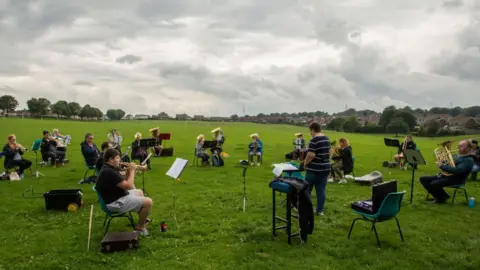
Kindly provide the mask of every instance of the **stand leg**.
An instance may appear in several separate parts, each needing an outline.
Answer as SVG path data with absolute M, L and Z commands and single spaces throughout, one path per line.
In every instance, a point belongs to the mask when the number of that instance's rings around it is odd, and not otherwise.
M 175 187 L 175 183 L 176 179 L 174 179 L 173 184 L 174 182 L 173 198 L 173 217 L 175 221 L 177 228 L 178 229 L 179 229 L 178 220 L 177 222 L 176 213 L 176 200 Z
M 242 196 L 243 202 L 243 212 L 247 211 L 246 210 L 246 206 L 248 199 L 246 193 L 246 179 L 244 175 L 244 179 L 243 183 L 244 187 L 243 192 L 244 190 L 243 194 L 243 198 Z M 252 205 L 253 206 L 252 202 L 250 201 L 249 201 Z
M 148 197 L 148 194 L 145 188 L 145 176 L 144 178 L 145 174 L 143 172 L 142 175 L 142 190 L 144 194 L 145 197 Z
M 275 195 L 275 191 L 272 187 L 272 235 L 275 236 L 276 236 L 276 216 L 275 218 L 276 212 L 276 204 L 275 206 L 276 200 Z
M 415 167 L 417 166 L 414 166 L 412 170 L 412 174 L 411 187 L 410 204 L 412 204 L 413 200 L 413 191 L 414 187 L 415 171 Z M 414 165 L 413 163 L 412 165 Z

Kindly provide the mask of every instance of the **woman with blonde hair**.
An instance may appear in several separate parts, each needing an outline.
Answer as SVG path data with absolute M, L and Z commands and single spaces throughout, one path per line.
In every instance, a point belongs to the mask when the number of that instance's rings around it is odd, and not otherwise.
M 205 139 L 203 134 L 201 134 L 197 136 L 197 140 L 195 148 L 195 153 L 196 157 L 198 157 L 202 159 L 202 165 L 210 165 L 209 159 L 210 157 L 207 153 L 205 149 L 203 148 L 204 140 Z
M 25 178 L 24 177 L 24 170 L 25 170 L 31 167 L 32 163 L 31 161 L 27 160 L 22 157 L 27 148 L 24 147 L 16 141 L 16 137 L 13 133 L 7 137 L 7 143 L 4 147 L 2 152 L 5 157 L 4 164 L 4 168 L 9 169 L 18 166 L 18 173 L 21 179 Z
M 333 181 L 339 181 L 339 184 L 343 184 L 347 182 L 344 178 L 344 175 L 349 174 L 353 171 L 353 161 L 352 148 L 347 138 L 341 138 L 339 141 L 340 150 L 340 154 L 331 158 L 336 162 L 332 164 L 332 169 Z
M 142 138 L 142 134 L 138 131 L 134 136 L 135 140 L 132 144 L 132 148 L 131 159 L 133 160 L 137 159 L 138 160 L 142 163 L 147 157 L 148 156 L 146 147 L 142 146 L 141 147 L 140 141 Z M 149 170 L 151 169 L 150 160 L 149 158 L 147 161 L 147 165 Z

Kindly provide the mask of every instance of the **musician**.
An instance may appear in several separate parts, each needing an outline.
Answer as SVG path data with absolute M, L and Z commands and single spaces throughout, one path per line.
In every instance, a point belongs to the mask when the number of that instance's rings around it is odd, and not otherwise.
M 328 177 L 331 171 L 330 154 L 330 141 L 328 137 L 321 132 L 321 125 L 317 122 L 312 122 L 309 127 L 310 134 L 312 138 L 309 143 L 306 157 L 303 163 L 303 165 L 306 171 L 305 179 L 309 184 L 310 193 L 315 186 L 317 202 L 316 209 L 316 215 L 323 215 L 324 207 L 326 196 L 326 188 Z
M 404 167 L 404 163 L 405 159 L 404 154 L 405 156 L 405 150 L 408 149 L 415 150 L 417 147 L 413 140 L 412 136 L 411 135 L 407 135 L 404 140 L 399 147 L 398 150 L 397 154 L 392 158 L 396 159 L 394 160 L 400 164 L 400 168 L 406 169 L 406 167 Z
M 106 149 L 110 149 L 114 147 L 113 146 L 110 142 L 104 142 L 103 144 L 102 142 L 101 148 L 102 152 L 100 154 L 95 166 L 96 170 L 100 170 L 103 166 L 104 162 L 104 158 L 103 157 L 106 150 Z
M 19 166 L 18 173 L 21 179 L 25 178 L 24 177 L 24 170 L 25 170 L 31 167 L 32 163 L 31 161 L 22 158 L 23 155 L 26 150 L 21 144 L 17 143 L 15 134 L 12 134 L 7 137 L 7 143 L 4 147 L 2 151 L 5 157 L 4 164 L 5 169 L 9 169 L 15 166 Z
M 205 149 L 203 148 L 204 142 L 204 136 L 203 134 L 199 134 L 201 135 L 197 136 L 197 142 L 195 148 L 195 152 L 196 156 L 201 158 L 202 160 L 202 164 L 205 165 L 210 165 L 209 159 L 210 157 L 207 153 Z
M 472 145 L 472 150 L 471 154 L 474 160 L 474 165 L 471 172 L 471 180 L 474 181 L 475 181 L 478 173 L 479 170 L 480 172 L 480 147 L 478 146 L 478 142 L 477 140 L 473 140 L 471 141 Z
M 148 156 L 146 147 L 140 145 L 140 141 L 142 138 L 142 134 L 138 132 L 134 135 L 135 139 L 133 143 L 132 141 L 132 151 L 131 156 L 132 160 L 139 160 L 141 164 Z M 150 159 L 148 159 L 147 162 L 148 169 L 151 170 Z
M 66 146 L 69 142 L 71 140 L 71 136 L 69 135 L 64 135 L 59 132 L 59 129 L 54 128 L 52 133 L 52 137 L 56 139 L 58 144 L 63 144 L 63 146 L 57 146 L 57 150 L 66 151 Z
M 52 137 L 48 131 L 43 131 L 43 138 L 40 147 L 41 152 L 42 156 L 42 160 L 45 161 L 51 160 L 51 164 L 56 167 L 57 163 L 58 163 L 62 164 L 66 154 L 66 152 L 61 150 L 57 148 L 57 143 L 56 139 Z
M 347 138 L 341 138 L 339 141 L 340 150 L 338 156 L 332 156 L 332 158 L 335 162 L 332 165 L 332 172 L 334 181 L 339 181 L 339 184 L 343 184 L 348 182 L 344 179 L 344 175 L 351 173 L 353 170 L 353 161 L 352 148 Z
M 136 229 L 139 233 L 145 236 L 149 235 L 146 225 L 148 216 L 152 207 L 153 201 L 149 198 L 144 196 L 143 192 L 141 190 L 135 189 L 134 182 L 135 171 L 138 166 L 134 163 L 129 163 L 128 171 L 125 177 L 120 172 L 120 153 L 114 149 L 106 149 L 104 156 L 105 163 L 101 169 L 96 184 L 96 190 L 100 195 L 109 210 L 116 213 L 123 213 L 135 210 L 139 216 L 139 222 Z
M 121 153 L 121 143 L 123 139 L 120 135 L 120 132 L 119 132 L 114 129 L 112 129 L 108 135 L 108 140 L 112 146 L 114 146 L 115 149 Z
M 472 149 L 472 143 L 468 140 L 463 140 L 458 145 L 458 155 L 455 159 L 455 168 L 448 165 L 444 165 L 441 161 L 437 161 L 436 164 L 442 171 L 452 174 L 449 177 L 441 173 L 434 176 L 426 176 L 420 177 L 420 181 L 425 188 L 434 198 L 434 203 L 443 203 L 451 196 L 442 188 L 445 187 L 455 185 L 464 184 L 472 169 L 474 164 L 473 158 L 469 155 Z
M 300 159 L 300 161 L 303 161 L 305 155 L 306 149 L 306 143 L 304 138 L 303 137 L 303 133 L 297 133 L 295 134 L 296 138 L 293 143 L 294 147 L 294 149 L 292 153 L 293 159 L 294 160 Z
M 222 128 L 217 128 L 211 131 L 213 140 L 215 140 L 217 143 L 209 150 L 213 153 L 211 154 L 215 154 L 216 151 L 219 156 L 223 151 L 223 149 L 222 147 L 224 143 L 225 139 L 223 132 L 221 129 Z
M 81 151 L 84 158 L 85 162 L 88 167 L 94 167 L 96 164 L 100 156 L 100 152 L 98 148 L 94 142 L 93 141 L 94 137 L 92 133 L 87 133 L 85 136 L 85 140 L 81 144 Z
M 251 166 L 255 166 L 254 160 L 254 156 L 258 157 L 257 158 L 257 166 L 260 166 L 263 150 L 263 144 L 261 140 L 259 138 L 259 134 L 255 133 L 249 136 L 253 139 L 252 140 L 248 146 L 249 150 L 249 159 Z
M 157 127 L 149 130 L 150 133 L 151 131 L 152 137 L 152 138 L 156 140 L 156 142 L 155 146 L 150 148 L 150 149 L 154 156 L 161 156 L 161 154 L 163 150 L 163 145 L 161 145 L 162 142 L 159 137 L 159 127 Z

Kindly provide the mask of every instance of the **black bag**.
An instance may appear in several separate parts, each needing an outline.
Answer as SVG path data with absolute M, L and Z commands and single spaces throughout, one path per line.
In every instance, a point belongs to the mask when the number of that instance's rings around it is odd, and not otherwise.
M 173 156 L 174 148 L 172 147 L 167 147 L 169 148 L 164 148 L 161 153 L 160 156 L 170 157 Z
M 224 166 L 224 161 L 222 157 L 220 156 L 222 155 L 217 154 L 217 151 L 216 153 L 212 155 L 212 162 L 214 167 L 219 167 Z
M 104 237 L 101 243 L 102 248 L 101 251 L 106 252 L 123 251 L 128 249 L 139 248 L 139 232 L 108 232 Z

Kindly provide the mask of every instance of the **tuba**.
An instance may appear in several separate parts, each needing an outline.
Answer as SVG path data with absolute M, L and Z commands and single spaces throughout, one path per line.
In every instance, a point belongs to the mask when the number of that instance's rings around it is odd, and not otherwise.
M 442 146 L 435 149 L 434 152 L 437 162 L 442 162 L 442 163 L 451 167 L 455 167 L 455 164 L 454 159 L 452 153 L 452 149 L 451 151 L 453 141 L 446 141 L 439 144 L 439 146 Z M 450 173 L 442 171 L 441 173 L 446 176 L 448 176 L 453 175 Z

